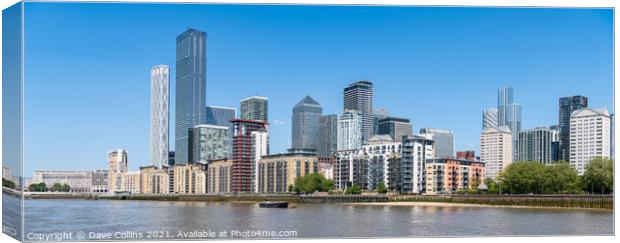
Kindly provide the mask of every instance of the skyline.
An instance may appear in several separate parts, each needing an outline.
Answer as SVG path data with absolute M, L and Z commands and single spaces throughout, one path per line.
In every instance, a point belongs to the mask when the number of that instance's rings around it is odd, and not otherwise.
M 415 132 L 424 127 L 451 129 L 455 134 L 455 150 L 479 150 L 482 110 L 496 106 L 496 90 L 505 86 L 513 86 L 516 100 L 523 105 L 523 130 L 539 126 L 558 125 L 558 99 L 565 96 L 584 95 L 590 99 L 590 108 L 607 107 L 613 114 L 612 95 L 612 16 L 610 10 L 455 8 L 403 7 L 383 7 L 372 10 L 366 7 L 208 5 L 193 6 L 192 10 L 182 5 L 166 5 L 166 9 L 190 12 L 179 19 L 163 17 L 154 23 L 165 26 L 153 42 L 140 45 L 119 46 L 118 37 L 110 36 L 110 43 L 95 42 L 104 49 L 82 60 L 79 51 L 90 50 L 82 43 L 59 37 L 73 25 L 82 26 L 97 24 L 101 33 L 83 37 L 93 39 L 110 32 L 127 31 L 114 28 L 120 24 L 144 25 L 144 16 L 175 15 L 162 13 L 163 7 L 155 5 L 107 4 L 84 15 L 85 4 L 71 5 L 70 10 L 62 10 L 44 3 L 27 3 L 26 14 L 31 22 L 26 24 L 26 53 L 26 85 L 25 149 L 42 151 L 38 153 L 25 151 L 25 175 L 36 169 L 92 169 L 105 167 L 105 152 L 119 148 L 128 149 L 130 169 L 148 164 L 149 92 L 148 70 L 155 64 L 167 64 L 174 70 L 174 38 L 188 26 L 207 32 L 207 105 L 226 106 L 238 108 L 241 99 L 256 95 L 269 97 L 270 149 L 272 154 L 286 151 L 290 147 L 292 107 L 307 94 L 313 97 L 324 109 L 323 114 L 340 114 L 342 110 L 342 89 L 351 83 L 366 79 L 373 81 L 375 94 L 373 109 L 386 108 L 392 116 L 410 118 Z M 85 133 L 86 126 L 106 114 L 96 114 L 89 110 L 78 110 L 85 116 L 75 120 L 77 131 L 68 131 L 71 127 L 46 131 L 44 125 L 66 125 L 67 118 L 75 118 L 70 110 L 85 104 L 73 104 L 70 99 L 50 100 L 49 88 L 59 91 L 64 87 L 80 84 L 72 90 L 89 89 L 83 86 L 84 76 L 94 80 L 87 83 L 104 92 L 108 90 L 105 75 L 112 75 L 112 82 L 128 89 L 118 91 L 135 99 L 106 100 L 107 96 L 69 94 L 105 111 L 115 109 L 131 118 L 103 125 L 102 131 Z M 525 23 L 519 24 L 509 21 L 518 30 L 536 27 L 522 41 L 528 42 L 530 37 L 548 37 L 538 49 L 509 51 L 507 46 L 536 45 L 532 43 L 507 42 L 488 47 L 475 43 L 475 36 L 458 36 L 465 34 L 457 25 L 471 28 L 472 16 L 481 17 L 479 27 L 492 28 L 501 23 L 490 24 L 484 21 L 492 16 L 506 22 L 504 14 L 524 16 L 519 11 L 530 12 Z M 463 38 L 473 48 L 465 50 L 446 44 L 443 53 L 430 46 L 417 47 L 395 37 L 415 39 L 420 31 L 441 36 L 440 25 L 451 27 L 450 34 Z M 94 143 L 85 150 L 76 151 L 76 161 L 59 161 L 53 154 L 68 143 L 49 144 L 50 139 L 64 131 L 72 140 L 81 135 L 93 134 Z M 403 27 L 399 33 L 388 32 L 400 20 L 411 20 L 411 13 L 422 18 L 422 24 L 413 30 Z M 355 33 L 369 32 L 363 24 L 369 24 L 373 31 L 392 38 L 378 39 L 374 36 L 367 36 L 370 40 L 347 44 L 345 40 L 357 40 Z M 120 16 L 131 19 L 105 19 L 112 23 L 104 24 L 97 21 L 97 16 L 106 16 L 112 8 L 121 8 Z M 499 59 L 480 60 L 493 55 L 492 51 L 506 51 L 508 64 L 496 64 Z M 306 37 L 304 30 L 322 34 L 325 39 L 299 40 L 294 37 Z M 120 73 L 106 73 L 100 77 L 93 75 L 103 64 Z M 543 30 L 558 25 L 565 28 L 556 38 Z M 54 51 L 69 51 L 64 62 L 54 59 Z M 150 12 L 128 16 L 128 10 L 142 7 Z M 563 52 L 569 49 L 584 60 L 570 60 Z M 540 22 L 540 15 L 558 18 L 556 23 Z M 417 44 L 430 44 L 424 41 L 449 42 L 441 38 L 417 40 Z M 59 17 L 52 23 L 42 21 L 39 15 Z M 57 66 L 78 66 L 81 70 L 67 72 Z M 460 66 L 450 62 L 451 55 L 462 56 Z M 510 69 L 510 61 L 533 72 Z M 47 111 L 45 105 L 60 105 L 62 109 L 49 109 L 60 114 Z M 317 15 L 326 18 L 310 23 L 303 22 Z M 30 120 L 41 121 L 45 117 L 59 118 L 44 124 Z M 360 17 L 385 17 L 376 23 Z M 114 53 L 127 53 L 131 58 L 115 58 Z M 221 25 L 203 24 L 213 19 L 222 21 Z M 401 52 L 376 43 L 396 45 Z M 442 19 L 443 14 L 452 14 L 452 22 Z M 60 32 L 47 38 L 40 37 L 50 31 Z M 594 87 L 583 87 L 579 82 L 595 83 Z M 514 82 L 497 82 L 503 75 Z M 258 37 L 258 44 L 252 45 L 256 39 L 246 38 L 244 34 Z M 60 16 L 67 11 L 83 16 Z M 481 50 L 479 59 L 467 57 Z M 450 75 L 442 64 L 458 73 Z M 409 106 L 416 101 L 427 107 Z M 325 51 L 312 45 L 312 40 L 316 41 Z M 226 33 L 225 26 L 238 24 Z M 259 30 L 270 30 L 269 34 L 260 35 Z M 591 53 L 578 48 L 583 43 Z M 39 4 L 46 5 L 45 11 L 36 8 Z M 158 53 L 151 53 L 154 47 L 161 47 Z M 259 13 L 255 8 L 265 9 L 267 13 Z M 209 17 L 196 17 L 204 11 Z M 337 30 L 354 33 L 335 34 Z M 238 66 L 250 71 L 240 73 Z M 590 35 L 584 39 L 584 27 Z M 436 54 L 444 54 L 445 63 Z M 111 131 L 123 131 L 114 137 Z M 591 26 L 598 19 L 601 26 Z M 240 28 L 249 33 L 235 33 Z M 409 58 L 411 52 L 421 55 Z M 226 92 L 233 87 L 239 92 Z M 494 36 L 476 33 L 486 38 Z M 552 43 L 561 39 L 567 43 Z M 550 65 L 541 69 L 535 65 Z M 177 73 L 171 72 L 170 81 Z M 143 26 L 146 32 L 154 30 Z M 301 80 L 292 85 L 291 80 Z M 294 51 L 287 58 L 287 51 Z M 57 24 L 56 28 L 44 29 Z M 236 82 L 244 85 L 229 85 Z M 593 81 L 588 77 L 599 77 Z

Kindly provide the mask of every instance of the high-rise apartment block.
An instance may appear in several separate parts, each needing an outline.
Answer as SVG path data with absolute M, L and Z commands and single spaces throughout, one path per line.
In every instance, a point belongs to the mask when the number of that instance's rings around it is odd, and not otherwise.
M 588 107 L 588 98 L 580 95 L 573 96 L 563 97 L 559 99 L 559 124 L 558 122 L 559 130 L 559 160 L 570 161 L 570 122 L 571 116 L 574 111 L 583 109 Z
M 232 192 L 251 192 L 255 191 L 256 185 L 255 181 L 257 177 L 258 170 L 255 168 L 262 155 L 268 154 L 267 143 L 267 126 L 264 121 L 235 119 L 231 121 L 234 129 L 233 140 L 232 169 Z
M 402 146 L 402 153 L 400 169 L 400 191 L 406 193 L 413 193 L 417 194 L 423 192 L 425 187 L 425 176 L 424 172 L 427 160 L 436 157 L 435 152 L 436 152 L 435 141 L 421 136 L 410 136 L 403 139 Z
M 485 163 L 485 176 L 494 180 L 497 180 L 497 175 L 513 161 L 513 143 L 511 130 L 508 127 L 502 126 L 485 129 L 481 134 L 480 139 L 480 155 L 481 161 Z
M 593 158 L 598 157 L 610 158 L 611 155 L 610 150 L 611 141 L 610 134 L 610 115 L 606 108 L 594 109 L 588 108 L 584 108 L 573 112 L 570 118 L 570 165 L 577 170 L 580 175 L 584 173 L 587 165 Z
M 228 127 L 224 126 L 202 124 L 194 127 L 190 132 L 189 140 L 190 154 L 189 161 L 193 163 L 200 163 L 207 164 L 209 161 L 214 160 L 222 159 L 230 157 L 230 150 L 229 146 L 231 145 Z
M 373 83 L 367 80 L 363 80 L 348 85 L 344 90 L 344 110 L 357 110 L 361 118 L 361 132 L 363 141 L 368 140 L 371 136 L 373 132 L 373 98 L 374 94 L 373 87 Z
M 150 139 L 150 156 L 151 164 L 159 168 L 168 164 L 169 140 L 169 69 L 168 65 L 158 65 L 151 68 L 151 116 Z
M 189 162 L 189 132 L 196 125 L 205 123 L 206 119 L 205 111 L 206 101 L 206 33 L 191 28 L 176 37 L 176 64 L 175 129 L 175 158 L 177 163 L 185 163 Z
M 262 156 L 258 165 L 258 179 L 257 192 L 262 193 L 268 193 L 289 192 L 289 186 L 294 185 L 296 178 L 313 173 L 318 173 L 318 159 L 315 153 L 299 152 L 289 152 L 289 153 L 269 155 Z
M 516 142 L 517 142 L 516 149 L 517 147 L 516 160 L 519 161 L 536 161 L 542 163 L 546 165 L 552 163 L 552 144 L 553 136 L 552 132 L 549 128 L 543 127 L 538 127 L 536 128 L 530 129 L 519 132 L 519 136 Z
M 240 120 L 252 120 L 259 121 L 268 122 L 268 98 L 259 96 L 252 96 L 241 100 L 240 105 Z
M 337 126 L 337 151 L 348 150 L 353 150 L 361 148 L 363 143 L 362 126 L 362 117 L 357 110 L 346 110 L 338 117 Z

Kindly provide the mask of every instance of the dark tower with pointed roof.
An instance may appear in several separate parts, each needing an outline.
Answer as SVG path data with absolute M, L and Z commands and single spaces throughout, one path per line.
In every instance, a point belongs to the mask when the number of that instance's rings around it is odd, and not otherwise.
M 297 149 L 318 149 L 319 118 L 322 116 L 322 108 L 319 103 L 309 96 L 305 96 L 302 100 L 297 103 L 293 109 L 292 120 L 292 138 L 291 147 Z

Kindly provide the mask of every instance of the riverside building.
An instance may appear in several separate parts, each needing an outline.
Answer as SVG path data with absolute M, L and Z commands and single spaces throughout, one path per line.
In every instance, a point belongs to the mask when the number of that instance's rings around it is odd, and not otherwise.
M 472 189 L 476 189 L 479 184 L 484 182 L 485 176 L 485 165 L 483 162 L 457 159 L 442 158 L 444 159 L 431 159 L 426 162 L 425 175 L 426 186 L 424 192 L 426 194 L 442 194 L 458 192 L 458 191 Z
M 269 155 L 262 156 L 258 166 L 259 175 L 258 176 L 258 188 L 257 192 L 264 193 L 289 192 L 289 186 L 294 185 L 296 178 L 313 173 L 318 173 L 318 158 L 316 153 L 300 151 L 291 151 L 288 153 Z
M 267 124 L 264 121 L 235 119 L 231 121 L 234 128 L 233 143 L 232 166 L 232 192 L 252 192 L 256 191 L 257 187 L 255 182 L 258 174 L 257 165 L 262 156 L 268 154 L 268 150 L 267 146 L 268 142 Z
M 126 150 L 122 149 L 119 149 L 108 152 L 107 156 L 108 164 L 108 193 L 118 193 L 124 191 L 123 178 L 123 174 L 127 172 L 128 160 L 128 155 Z
M 140 167 L 140 192 L 147 194 L 163 194 L 168 193 L 169 185 L 169 180 L 168 167 L 158 168 L 154 166 L 146 166 L 144 167 Z
M 232 160 L 226 159 L 222 159 L 218 160 L 214 160 L 209 163 L 207 170 L 207 193 L 227 193 L 231 192 L 232 176 Z
M 570 163 L 571 167 L 575 168 L 581 176 L 585 173 L 587 164 L 596 157 L 610 158 L 610 142 L 611 144 L 610 131 L 611 127 L 610 120 L 610 115 L 606 108 L 595 109 L 585 108 L 572 112 L 570 119 Z
M 206 164 L 198 163 L 191 163 L 189 164 L 181 164 L 173 166 L 174 189 L 173 193 L 182 194 L 202 194 L 207 193 L 207 174 L 205 168 L 207 167 Z

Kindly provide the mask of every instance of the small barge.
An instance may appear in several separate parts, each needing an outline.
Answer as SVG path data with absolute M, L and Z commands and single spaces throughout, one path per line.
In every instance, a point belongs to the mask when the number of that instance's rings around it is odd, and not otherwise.
M 266 201 L 268 202 L 261 202 L 259 203 L 259 207 L 264 208 L 288 208 L 288 202 L 272 202 Z

